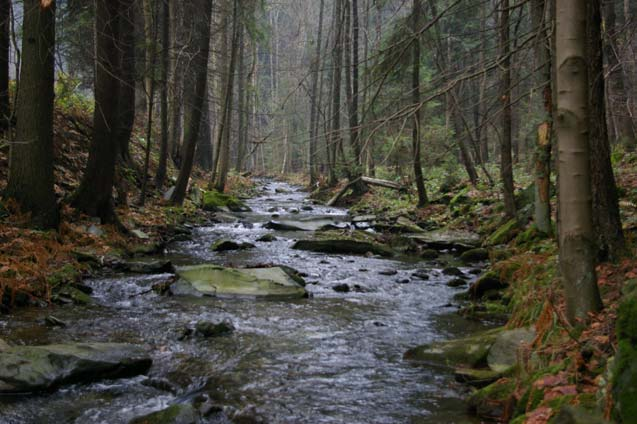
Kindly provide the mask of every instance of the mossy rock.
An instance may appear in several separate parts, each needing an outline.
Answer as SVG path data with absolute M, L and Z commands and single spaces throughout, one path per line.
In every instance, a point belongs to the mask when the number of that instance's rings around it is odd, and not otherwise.
M 437 259 L 440 255 L 439 251 L 434 249 L 423 249 L 421 252 L 420 256 L 422 259 L 429 260 Z
M 454 376 L 457 382 L 464 383 L 477 388 L 481 388 L 491 384 L 504 376 L 501 372 L 494 371 L 490 369 L 458 368 L 454 370 Z
M 87 294 L 77 288 L 70 286 L 65 286 L 58 291 L 52 296 L 52 300 L 58 303 L 72 303 L 78 305 L 87 305 L 93 303 L 93 299 Z
M 171 286 L 171 293 L 178 295 L 209 296 L 244 296 L 281 299 L 290 298 L 300 298 L 308 296 L 305 289 L 290 277 L 286 271 L 279 267 L 265 268 L 235 269 L 222 267 L 214 265 L 199 265 L 194 266 L 178 268 L 177 273 L 179 280 Z
M 151 413 L 147 415 L 135 418 L 128 423 L 130 424 L 196 424 L 200 422 L 199 414 L 192 404 L 185 403 L 183 404 L 176 404 L 162 410 Z
M 615 409 L 614 413 L 618 421 L 629 422 L 637 416 L 637 295 L 636 282 L 630 280 L 624 284 L 623 291 L 624 295 L 618 310 L 616 326 L 616 332 L 618 340 L 618 348 L 614 363 L 613 376 L 613 397 L 615 401 Z
M 476 262 L 485 261 L 489 259 L 489 251 L 485 248 L 477 248 L 471 249 L 466 251 L 462 253 L 460 257 L 463 262 L 467 263 L 471 263 Z
M 221 193 L 215 190 L 213 190 L 204 192 L 203 201 L 203 209 L 207 211 L 215 212 L 227 210 L 234 212 L 247 212 L 251 210 L 247 205 L 236 197 L 225 193 Z
M 501 226 L 486 239 L 483 246 L 494 246 L 502 244 L 505 244 L 514 239 L 519 232 L 519 227 L 518 220 L 514 218 L 510 220 Z
M 434 343 L 413 348 L 409 350 L 404 354 L 404 358 L 411 361 L 429 363 L 434 363 L 456 367 L 463 366 L 461 367 L 477 368 L 486 365 L 487 358 L 489 350 L 495 341 L 501 329 L 495 329 L 470 337 L 453 340 Z
M 239 250 L 245 250 L 255 248 L 256 246 L 250 243 L 246 242 L 236 242 L 232 240 L 222 239 L 217 241 L 211 245 L 210 250 L 217 252 L 221 252 Z
M 487 271 L 474 282 L 469 289 L 469 294 L 472 299 L 477 300 L 482 299 L 486 294 L 492 290 L 502 290 L 508 287 L 507 283 L 501 280 L 499 274 L 494 271 Z
M 529 245 L 537 242 L 547 237 L 546 235 L 540 232 L 535 225 L 530 225 L 527 229 L 521 232 L 516 236 L 515 241 L 516 245 Z
M 260 237 L 256 240 L 258 242 L 269 243 L 273 242 L 277 240 L 276 236 L 270 233 L 268 233 Z
M 393 251 L 389 248 L 379 243 L 374 237 L 367 233 L 362 231 L 324 231 L 315 234 L 313 239 L 297 241 L 292 247 L 293 249 L 310 251 L 331 254 L 365 254 L 370 253 L 386 257 L 393 257 Z
M 77 343 L 40 346 L 14 346 L 0 353 L 0 393 L 20 393 L 44 391 L 50 390 L 66 384 L 97 381 L 103 379 L 109 379 L 135 376 L 146 372 L 150 367 L 152 362 L 145 350 L 138 346 L 125 344 L 103 343 Z
M 529 345 L 534 340 L 536 333 L 534 328 L 530 327 L 503 331 L 497 336 L 495 341 L 488 351 L 487 362 L 490 369 L 497 372 L 505 373 L 516 366 L 518 358 L 518 350 L 524 344 Z
M 514 409 L 515 403 L 515 399 L 513 396 L 516 386 L 515 379 L 503 378 L 483 388 L 478 390 L 471 395 L 467 401 L 470 409 L 480 418 L 499 421 L 510 411 Z
M 59 286 L 63 284 L 72 283 L 78 282 L 81 278 L 81 273 L 76 267 L 71 264 L 66 264 L 61 268 L 53 272 L 51 275 L 47 277 L 47 281 L 50 286 L 53 287 Z
M 584 409 L 585 408 L 569 405 L 563 405 L 558 408 L 557 405 L 549 405 L 554 409 L 558 409 L 559 412 L 548 422 L 551 424 L 608 424 L 608 421 L 604 420 L 599 414 L 594 414 Z M 560 400 L 564 403 L 568 401 L 567 397 L 562 397 L 565 399 L 559 398 L 555 400 Z M 629 423 L 635 421 L 624 421 L 624 423 Z M 634 420 L 635 416 L 632 417 Z

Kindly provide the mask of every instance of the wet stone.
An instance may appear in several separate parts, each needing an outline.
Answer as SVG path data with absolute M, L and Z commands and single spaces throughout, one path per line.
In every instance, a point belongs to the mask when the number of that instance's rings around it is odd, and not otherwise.
M 332 287 L 332 288 L 335 292 L 342 293 L 348 293 L 350 292 L 350 288 L 349 285 L 345 284 L 338 284 Z

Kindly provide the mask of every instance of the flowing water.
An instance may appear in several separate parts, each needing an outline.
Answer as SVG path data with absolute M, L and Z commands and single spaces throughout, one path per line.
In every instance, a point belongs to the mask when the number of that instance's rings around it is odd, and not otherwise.
M 247 202 L 254 211 L 239 215 L 240 222 L 197 228 L 191 241 L 171 245 L 167 253 L 175 264 L 215 263 L 238 267 L 262 264 L 284 264 L 305 273 L 311 298 L 292 301 L 162 297 L 148 290 L 154 284 L 168 279 L 168 275 L 138 276 L 123 275 L 87 281 L 94 290 L 95 305 L 26 310 L 0 317 L 0 337 L 17 344 L 40 344 L 77 341 L 140 343 L 148 347 L 154 362 L 148 376 L 67 387 L 50 394 L 0 398 L 0 423 L 127 423 L 130 419 L 204 393 L 220 405 L 248 409 L 274 423 L 471 423 L 462 400 L 463 389 L 445 369 L 412 365 L 401 358 L 408 348 L 435 340 L 464 335 L 478 329 L 479 325 L 459 318 L 450 302 L 459 289 L 448 288 L 441 262 L 325 254 L 291 250 L 292 241 L 312 235 L 307 232 L 274 232 L 278 240 L 268 244 L 254 241 L 271 230 L 263 228 L 276 207 L 281 219 L 305 220 L 323 218 L 343 223 L 348 219 L 346 210 L 317 206 L 294 215 L 287 211 L 309 205 L 305 193 L 284 183 L 266 181 L 261 195 Z M 231 320 L 236 329 L 233 334 L 213 339 L 187 338 L 180 341 L 183 330 L 201 320 Z M 219 238 L 253 242 L 258 248 L 239 252 L 213 253 L 208 247 Z M 45 327 L 42 319 L 51 313 L 69 324 L 64 328 Z M 332 286 L 345 283 L 358 290 L 339 294 Z M 428 281 L 411 277 L 417 269 L 431 275 Z M 209 422 L 226 422 L 217 416 Z M 460 268 L 469 275 L 470 268 Z

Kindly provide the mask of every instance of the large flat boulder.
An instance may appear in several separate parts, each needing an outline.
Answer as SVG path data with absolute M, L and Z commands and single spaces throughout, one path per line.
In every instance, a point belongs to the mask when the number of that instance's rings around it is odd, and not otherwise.
M 481 239 L 478 234 L 467 231 L 442 229 L 440 230 L 430 231 L 422 233 L 409 235 L 410 237 L 429 248 L 438 249 L 447 249 L 454 248 L 462 250 L 467 250 L 479 247 L 481 243 Z
M 518 352 L 522 345 L 530 345 L 535 338 L 536 333 L 534 328 L 519 328 L 511 330 L 502 331 L 497 337 L 490 349 L 487 358 L 487 362 L 490 369 L 497 372 L 506 372 L 515 366 L 518 360 Z
M 391 249 L 380 243 L 371 235 L 362 231 L 325 231 L 315 234 L 314 238 L 306 240 L 298 240 L 292 247 L 293 249 L 310 251 L 331 254 L 365 254 L 370 253 L 386 257 L 394 256 Z
M 412 361 L 445 365 L 452 367 L 480 367 L 486 365 L 489 352 L 501 329 L 495 329 L 473 336 L 460 339 L 438 342 L 413 348 L 409 350 L 405 353 L 404 358 Z
M 215 265 L 198 265 L 178 268 L 177 273 L 179 280 L 171 286 L 171 293 L 178 295 L 215 296 L 243 296 L 273 298 L 301 298 L 306 296 L 306 290 L 294 280 L 284 269 L 279 267 L 265 268 L 239 269 L 226 268 Z
M 144 373 L 150 368 L 152 361 L 144 349 L 138 346 L 126 344 L 102 343 L 80 343 L 76 344 L 62 344 L 42 346 L 19 346 L 11 347 L 0 352 L 0 393 L 24 393 L 50 390 L 65 384 L 95 381 L 105 379 L 128 377 Z
M 342 226 L 331 219 L 326 219 L 301 220 L 291 220 L 269 221 L 265 226 L 265 228 L 279 231 L 320 231 L 338 228 Z

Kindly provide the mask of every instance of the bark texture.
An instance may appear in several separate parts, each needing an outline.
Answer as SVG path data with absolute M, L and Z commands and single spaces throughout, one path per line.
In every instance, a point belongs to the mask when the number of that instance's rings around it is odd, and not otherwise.
M 96 49 L 95 106 L 93 121 L 93 136 L 89 152 L 88 162 L 80 186 L 73 202 L 74 206 L 81 211 L 91 216 L 99 217 L 103 223 L 117 222 L 113 204 L 112 192 L 115 172 L 115 166 L 119 150 L 118 135 L 120 118 L 118 100 L 122 92 L 120 84 L 122 80 L 118 42 L 121 38 L 120 21 L 123 1 L 96 0 Z
M 25 0 L 22 50 L 21 87 L 16 105 L 17 121 L 15 142 L 11 147 L 10 174 L 6 194 L 7 198 L 13 198 L 19 202 L 23 212 L 30 212 L 33 224 L 42 228 L 53 228 L 57 226 L 59 217 L 54 190 L 53 157 L 53 126 L 54 80 L 55 14 L 55 1 L 42 6 L 39 0 Z
M 598 259 L 603 260 L 610 259 L 615 261 L 626 253 L 626 248 L 619 211 L 618 196 L 610 155 L 610 147 L 607 129 L 603 64 L 601 7 L 600 0 L 589 0 L 588 9 L 587 26 L 588 62 L 590 79 L 589 83 L 590 89 L 589 99 L 590 117 L 590 157 L 593 213 L 592 215 Z
M 598 311 L 602 306 L 596 280 L 594 236 L 592 216 L 592 202 L 589 154 L 589 81 L 587 63 L 586 28 L 588 0 L 559 0 L 556 6 L 556 32 L 557 102 L 558 110 L 555 123 L 558 138 L 559 240 L 559 261 L 566 300 L 568 318 L 573 325 L 579 320 L 587 320 L 590 312 Z

